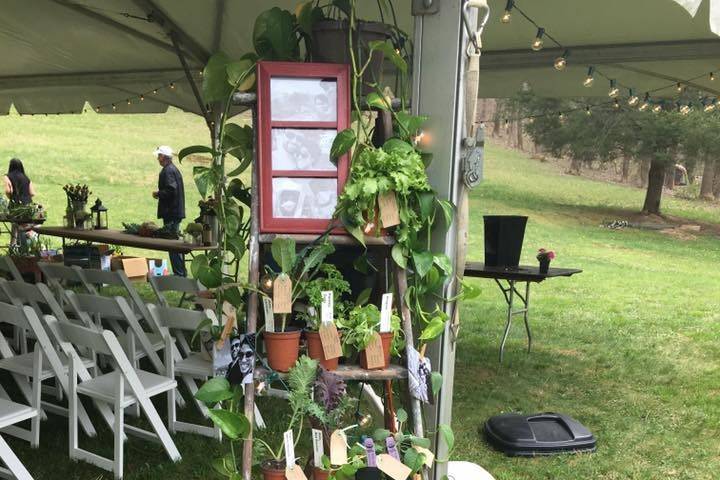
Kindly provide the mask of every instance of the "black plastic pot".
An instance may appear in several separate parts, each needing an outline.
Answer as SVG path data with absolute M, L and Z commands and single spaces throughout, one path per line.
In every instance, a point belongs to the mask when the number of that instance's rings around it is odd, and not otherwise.
M 524 239 L 524 235 L 528 217 L 524 216 L 501 216 L 484 216 L 485 261 L 485 266 L 497 267 L 514 268 L 518 267 Z
M 350 51 L 348 47 L 349 25 L 347 21 L 329 20 L 325 20 L 314 23 L 312 34 L 312 58 L 313 62 L 327 63 L 350 64 L 351 60 Z M 390 27 L 384 23 L 359 21 L 357 31 L 353 39 L 356 55 L 356 60 L 360 65 L 364 64 L 369 55 L 368 42 L 379 40 L 383 41 L 390 37 Z M 375 50 L 370 64 L 363 76 L 363 83 L 377 82 L 381 81 L 384 54 Z M 362 85 L 362 94 L 373 92 L 373 88 Z
M 357 470 L 355 474 L 355 480 L 379 480 L 384 478 L 383 474 L 378 468 L 374 467 L 365 467 Z

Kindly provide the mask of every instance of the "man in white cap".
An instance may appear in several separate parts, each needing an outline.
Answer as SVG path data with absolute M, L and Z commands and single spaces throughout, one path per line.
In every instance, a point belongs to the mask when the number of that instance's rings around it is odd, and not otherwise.
M 158 199 L 157 217 L 163 220 L 164 225 L 179 234 L 180 224 L 185 217 L 185 206 L 184 185 L 182 175 L 178 168 L 173 163 L 174 152 L 170 146 L 160 146 L 155 150 L 155 154 L 162 169 L 159 175 L 158 190 L 152 193 L 153 198 Z M 187 276 L 185 265 L 184 255 L 176 252 L 170 252 L 169 255 L 174 275 Z

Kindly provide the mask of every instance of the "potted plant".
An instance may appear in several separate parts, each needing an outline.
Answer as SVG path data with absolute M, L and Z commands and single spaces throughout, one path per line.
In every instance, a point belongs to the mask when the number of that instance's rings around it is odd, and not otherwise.
M 345 319 L 338 323 L 344 330 L 342 341 L 344 350 L 354 350 L 360 353 L 360 364 L 363 368 L 368 369 L 367 357 L 365 351 L 375 334 L 379 334 L 383 345 L 384 361 L 383 369 L 389 366 L 391 357 L 398 357 L 404 346 L 405 342 L 400 325 L 400 318 L 396 315 L 391 315 L 391 332 L 379 332 L 380 324 L 380 311 L 373 303 L 365 305 L 357 305 L 350 311 Z
M 301 293 L 300 297 L 306 304 L 306 311 L 298 313 L 298 318 L 304 320 L 306 325 L 304 334 L 307 341 L 308 355 L 312 358 L 318 360 L 323 367 L 329 370 L 334 370 L 338 368 L 339 358 L 326 359 L 320 337 L 319 331 L 321 320 L 322 291 L 333 291 L 333 315 L 335 319 L 342 319 L 347 313 L 352 303 L 342 300 L 342 296 L 350 293 L 350 285 L 343 277 L 340 271 L 332 264 L 322 263 L 318 269 L 317 277 L 305 282 L 301 285 Z
M 296 11 L 297 21 L 309 47 L 311 60 L 315 62 L 351 64 L 353 60 L 367 65 L 363 72 L 363 92 L 367 94 L 373 91 L 367 84 L 380 82 L 382 76 L 383 62 L 386 52 L 394 52 L 409 57 L 406 47 L 408 38 L 407 34 L 398 28 L 396 22 L 392 25 L 383 22 L 360 20 L 354 17 L 354 6 L 349 0 L 332 0 L 322 5 L 318 0 L 310 0 L 299 5 Z M 390 0 L 381 0 L 377 2 L 381 21 L 386 13 L 395 19 L 394 8 Z M 373 49 L 372 44 L 384 43 L 389 39 L 388 49 Z
M 271 245 L 272 258 L 280 269 L 279 273 L 269 270 L 273 277 L 273 296 L 275 297 L 278 279 L 290 280 L 292 284 L 290 294 L 290 306 L 294 305 L 303 292 L 303 285 L 316 276 L 325 257 L 335 250 L 333 246 L 326 242 L 309 246 L 296 253 L 296 243 L 292 238 L 280 236 L 274 239 Z M 269 365 L 272 369 L 285 372 L 294 364 L 299 355 L 301 331 L 297 326 L 290 326 L 292 311 L 291 307 L 291 313 L 274 313 L 275 331 L 270 332 L 266 329 L 263 335 Z
M 539 273 L 543 274 L 547 274 L 549 269 L 550 262 L 557 256 L 554 251 L 543 249 L 545 248 L 540 248 L 536 257 L 539 262 Z
M 66 216 L 68 220 L 68 224 L 74 223 L 75 228 L 85 228 L 85 223 L 90 217 L 90 213 L 86 211 L 87 202 L 88 198 L 92 193 L 87 185 L 76 184 L 78 185 L 66 184 L 63 188 L 66 194 L 67 200 Z

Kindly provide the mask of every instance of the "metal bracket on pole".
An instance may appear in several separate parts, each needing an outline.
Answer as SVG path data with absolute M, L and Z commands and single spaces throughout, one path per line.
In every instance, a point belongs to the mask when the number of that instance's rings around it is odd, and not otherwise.
M 438 13 L 440 8 L 440 0 L 412 0 L 412 15 L 415 16 L 432 15 Z

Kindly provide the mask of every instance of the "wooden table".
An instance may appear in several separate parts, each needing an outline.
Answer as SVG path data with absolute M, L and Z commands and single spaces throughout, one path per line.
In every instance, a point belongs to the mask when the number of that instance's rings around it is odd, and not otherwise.
M 501 290 L 508 306 L 507 315 L 507 320 L 500 348 L 499 357 L 501 363 L 503 359 L 504 348 L 512 322 L 512 317 L 516 315 L 523 315 L 528 341 L 528 354 L 532 345 L 532 338 L 529 323 L 529 306 L 530 284 L 542 282 L 548 278 L 567 277 L 583 272 L 579 269 L 557 268 L 551 268 L 545 273 L 540 273 L 538 266 L 520 266 L 515 268 L 495 267 L 486 266 L 481 262 L 467 262 L 465 267 L 464 276 L 471 277 L 493 279 Z M 516 282 L 525 283 L 525 295 L 521 294 L 516 288 Z M 521 300 L 523 307 L 517 310 L 514 309 L 514 300 L 516 296 Z
M 65 239 L 71 239 L 125 246 L 159 251 L 174 252 L 185 254 L 191 253 L 197 251 L 206 251 L 216 249 L 218 246 L 198 246 L 186 243 L 182 240 L 177 240 L 147 237 L 126 233 L 122 231 L 109 229 L 101 230 L 85 230 L 61 227 L 44 226 L 34 228 L 40 234 L 61 237 L 64 245 Z

